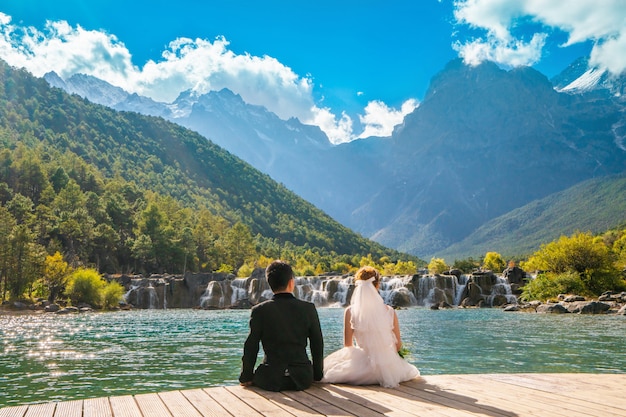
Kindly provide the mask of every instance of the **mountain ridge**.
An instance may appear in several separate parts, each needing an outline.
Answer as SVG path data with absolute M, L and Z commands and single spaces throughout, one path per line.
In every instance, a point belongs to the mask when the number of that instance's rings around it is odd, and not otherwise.
M 316 205 L 343 224 L 385 245 L 421 256 L 429 256 L 463 240 L 483 224 L 510 211 L 591 178 L 615 174 L 624 170 L 626 120 L 620 100 L 601 85 L 591 91 L 560 91 L 552 82 L 572 84 L 585 73 L 583 60 L 551 81 L 538 71 L 527 67 L 504 70 L 489 61 L 472 68 L 457 60 L 452 61 L 434 77 L 422 103 L 397 126 L 390 138 L 367 138 L 332 147 L 323 133 L 296 121 L 283 121 L 262 107 L 246 105 L 240 97 L 225 91 L 194 97 L 182 94 L 170 107 L 185 116 L 175 120 L 216 141 Z

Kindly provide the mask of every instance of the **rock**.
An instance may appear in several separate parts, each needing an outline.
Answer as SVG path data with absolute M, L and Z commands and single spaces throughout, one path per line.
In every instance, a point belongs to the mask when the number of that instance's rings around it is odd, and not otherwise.
M 577 295 L 569 295 L 571 296 L 567 296 L 562 300 L 565 302 L 571 303 L 572 302 L 576 302 L 585 301 L 585 298 L 581 296 Z
M 611 305 L 601 302 L 592 301 L 590 302 L 585 302 L 577 301 L 579 302 L 570 303 L 567 307 L 568 311 L 572 313 L 587 314 L 599 314 L 606 313 L 609 309 Z
M 62 315 L 65 314 L 78 313 L 79 311 L 80 310 L 76 307 L 69 306 L 71 307 L 66 307 L 59 310 L 54 313 Z
M 622 315 L 626 316 L 626 305 L 623 305 L 617 312 L 616 314 L 618 315 Z
M 547 313 L 558 314 L 569 313 L 568 309 L 563 305 L 558 303 L 554 304 L 552 303 L 548 303 L 550 304 L 542 304 L 537 307 L 536 310 L 537 313 Z
M 444 301 L 443 301 L 439 303 L 438 307 L 441 309 L 447 309 L 452 308 L 454 307 L 450 304 Z
M 56 312 L 60 310 L 60 306 L 57 304 L 50 304 L 46 306 L 44 311 L 47 312 Z
M 503 310 L 503 311 L 510 312 L 515 312 L 520 310 L 520 308 L 516 305 L 507 305 Z
M 430 307 L 431 310 L 437 310 L 439 309 L 439 305 L 437 304 L 432 304 Z
M 390 301 L 390 305 L 395 308 L 396 307 L 408 307 L 412 305 L 411 294 L 406 288 L 402 287 L 393 291 Z
M 81 307 L 79 310 L 80 313 L 86 313 L 95 311 L 92 309 L 94 308 L 88 307 Z
M 506 268 L 503 272 L 503 276 L 508 279 L 509 284 L 513 284 L 524 285 L 524 279 L 526 275 L 524 271 L 520 268 L 516 266 Z
M 492 307 L 499 307 L 507 304 L 508 302 L 507 297 L 504 295 L 497 295 L 493 297 L 492 302 Z
M 24 310 L 29 308 L 30 307 L 26 304 L 22 302 L 18 301 L 17 301 L 13 303 L 13 307 L 18 310 Z

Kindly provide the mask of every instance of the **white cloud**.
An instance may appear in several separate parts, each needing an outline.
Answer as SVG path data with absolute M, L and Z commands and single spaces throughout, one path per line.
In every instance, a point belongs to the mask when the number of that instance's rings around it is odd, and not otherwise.
M 347 142 L 363 136 L 367 132 L 391 132 L 395 124 L 402 123 L 398 116 L 406 114 L 406 110 L 389 109 L 383 103 L 367 106 L 364 116 L 360 116 L 366 131 L 360 135 L 353 132 L 353 121 L 347 114 L 335 115 L 330 109 L 319 107 L 313 98 L 313 83 L 310 75 L 302 77 L 273 57 L 236 54 L 228 48 L 229 43 L 223 36 L 212 41 L 201 39 L 178 38 L 170 43 L 159 60 L 150 60 L 141 68 L 132 63 L 132 55 L 125 45 L 113 35 L 100 31 L 84 29 L 80 26 L 72 27 L 66 21 L 47 22 L 43 31 L 32 27 L 22 27 L 12 24 L 11 17 L 0 12 L 0 57 L 14 67 L 22 67 L 39 77 L 50 71 L 54 71 L 65 79 L 76 73 L 92 75 L 131 92 L 150 97 L 158 101 L 171 102 L 183 91 L 190 89 L 200 94 L 215 90 L 227 88 L 240 95 L 248 103 L 264 106 L 284 119 L 295 117 L 306 123 L 318 125 L 333 143 Z
M 418 102 L 412 98 L 404 102 L 400 110 L 390 108 L 384 103 L 380 101 L 370 101 L 365 108 L 365 115 L 359 116 L 360 122 L 365 126 L 364 131 L 357 137 L 362 138 L 373 136 L 387 137 L 391 135 L 395 126 L 402 123 L 406 115 L 412 112 L 418 106 Z
M 455 2 L 455 17 L 458 23 L 487 31 L 486 39 L 477 39 L 454 45 L 460 55 L 469 63 L 475 63 L 487 59 L 511 66 L 533 64 L 539 59 L 549 30 L 558 29 L 570 35 L 563 47 L 590 40 L 595 43 L 591 55 L 591 62 L 616 73 L 626 70 L 626 2 L 622 0 L 579 0 L 573 1 L 551 0 L 464 0 Z M 524 19 L 543 25 L 547 33 L 535 33 L 531 40 L 515 38 L 510 31 Z

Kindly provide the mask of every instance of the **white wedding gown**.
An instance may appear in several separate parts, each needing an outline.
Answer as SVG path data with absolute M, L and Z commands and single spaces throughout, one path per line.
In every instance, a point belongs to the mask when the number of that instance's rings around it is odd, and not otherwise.
M 357 346 L 344 347 L 332 353 L 324 359 L 324 376 L 321 382 L 360 385 L 380 384 L 385 387 L 396 387 L 401 382 L 410 380 L 420 375 L 419 370 L 399 356 L 396 350 L 396 338 L 393 332 L 394 312 L 390 306 L 385 305 L 374 285 L 369 281 L 357 281 L 357 285 L 351 301 L 351 322 Z

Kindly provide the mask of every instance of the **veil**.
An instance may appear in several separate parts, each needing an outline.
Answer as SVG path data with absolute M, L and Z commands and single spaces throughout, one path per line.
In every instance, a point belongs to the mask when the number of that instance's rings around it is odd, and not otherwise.
M 396 341 L 393 332 L 393 311 L 386 306 L 382 298 L 373 284 L 374 278 L 366 280 L 358 280 L 351 301 L 351 325 L 354 330 L 358 346 L 365 351 L 381 385 L 386 386 L 392 386 L 397 385 L 396 378 L 393 374 L 393 362 L 398 359 L 395 345 Z
M 382 318 L 388 316 L 388 310 L 382 298 L 379 293 L 373 285 L 374 277 L 367 280 L 356 280 L 356 288 L 351 298 L 351 324 L 353 329 L 368 332 L 371 330 L 375 331 Z

